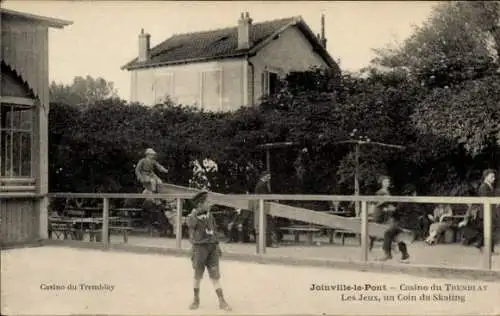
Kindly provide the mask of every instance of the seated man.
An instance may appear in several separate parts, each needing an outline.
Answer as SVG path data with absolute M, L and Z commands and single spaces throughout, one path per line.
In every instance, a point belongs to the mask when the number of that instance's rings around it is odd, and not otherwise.
M 234 216 L 231 221 L 227 226 L 228 236 L 228 242 L 236 241 L 241 243 L 249 241 L 249 231 L 250 229 L 249 224 L 249 220 L 252 215 L 250 211 L 240 209 L 236 209 Z
M 429 219 L 433 222 L 432 223 L 429 228 L 429 235 L 425 241 L 427 244 L 431 245 L 437 243 L 438 239 L 444 234 L 444 232 L 452 226 L 452 221 L 446 221 L 445 217 L 453 216 L 453 211 L 450 205 L 440 204 L 434 210 L 433 215 L 428 215 Z

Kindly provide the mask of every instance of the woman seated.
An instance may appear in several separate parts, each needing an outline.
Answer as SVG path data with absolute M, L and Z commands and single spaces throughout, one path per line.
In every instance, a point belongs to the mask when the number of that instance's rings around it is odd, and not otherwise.
M 445 218 L 448 217 L 453 216 L 453 211 L 450 205 L 440 204 L 434 209 L 433 214 L 428 216 L 432 223 L 429 229 L 429 235 L 425 241 L 427 244 L 431 245 L 436 243 L 440 236 L 442 236 L 446 230 L 450 228 L 452 224 L 451 221 L 446 221 Z

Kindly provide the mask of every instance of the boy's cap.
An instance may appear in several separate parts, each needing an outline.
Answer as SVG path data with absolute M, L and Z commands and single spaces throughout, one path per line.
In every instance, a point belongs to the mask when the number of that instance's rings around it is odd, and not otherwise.
M 151 148 L 147 148 L 149 149 L 146 149 L 145 153 L 146 155 L 151 154 L 155 155 L 157 153 Z
M 197 206 L 201 203 L 202 203 L 206 200 L 208 196 L 208 192 L 204 191 L 205 192 L 201 192 L 195 195 L 191 200 L 192 205 L 196 207 Z

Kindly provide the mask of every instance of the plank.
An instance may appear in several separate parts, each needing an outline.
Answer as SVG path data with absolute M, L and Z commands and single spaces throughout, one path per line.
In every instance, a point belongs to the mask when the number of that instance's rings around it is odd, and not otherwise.
M 265 205 L 270 215 L 295 220 L 311 223 L 337 229 L 342 229 L 350 231 L 354 233 L 361 234 L 361 218 L 350 218 L 302 208 L 295 207 L 273 202 L 266 202 Z M 220 193 L 208 192 L 208 197 L 213 203 L 235 208 L 250 209 L 250 201 L 236 200 Z M 159 193 L 174 194 L 180 194 L 193 193 L 193 196 L 202 191 L 196 189 L 165 183 L 159 186 Z M 375 223 L 368 223 L 369 236 L 383 238 L 385 232 L 389 226 Z M 404 240 L 413 240 L 412 232 L 406 231 L 399 237 Z

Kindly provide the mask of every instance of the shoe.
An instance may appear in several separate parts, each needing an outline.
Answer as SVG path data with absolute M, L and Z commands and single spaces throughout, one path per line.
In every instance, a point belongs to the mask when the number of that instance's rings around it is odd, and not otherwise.
M 199 308 L 199 301 L 196 300 L 192 302 L 189 308 L 190 310 L 194 310 Z
M 409 254 L 405 254 L 407 255 L 403 255 L 401 259 L 401 262 L 405 263 L 409 262 L 409 258 L 410 258 Z
M 232 311 L 231 307 L 229 306 L 227 302 L 223 301 L 221 301 L 219 305 L 219 308 L 225 311 Z
M 392 259 L 392 256 L 391 255 L 387 255 L 387 254 L 383 257 L 378 259 L 378 261 L 386 261 Z

